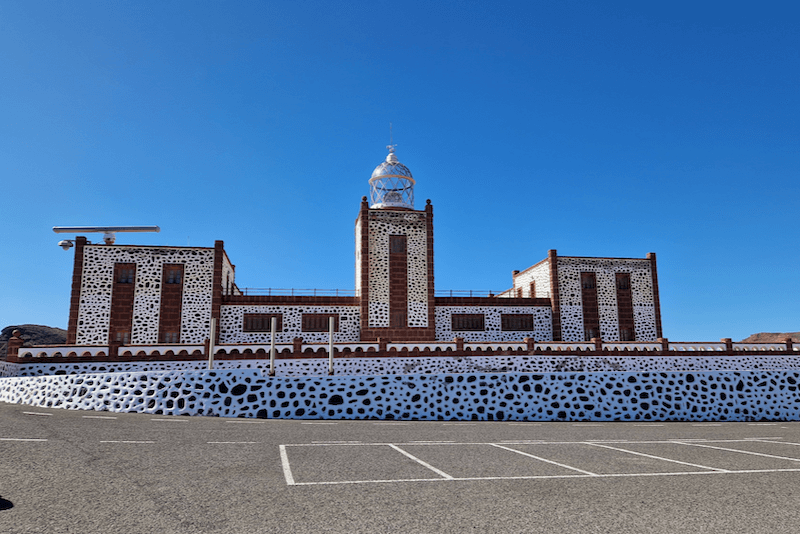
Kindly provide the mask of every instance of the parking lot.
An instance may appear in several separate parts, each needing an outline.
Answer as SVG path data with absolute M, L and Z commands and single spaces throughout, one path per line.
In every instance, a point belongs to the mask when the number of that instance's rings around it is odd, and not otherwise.
M 337 443 L 289 444 L 280 446 L 282 467 L 287 485 L 313 485 L 391 483 L 423 483 L 492 480 L 672 476 L 735 475 L 800 471 L 800 443 L 782 441 L 778 436 L 733 440 L 694 439 L 568 441 L 564 442 L 530 441 L 506 441 L 495 443 L 465 443 L 421 440 L 403 443 Z
M 578 423 L 427 421 L 352 421 L 236 419 L 72 411 L 0 403 L 0 533 L 104 533 L 112 531 L 145 533 L 334 532 L 392 533 L 535 532 L 549 533 L 624 532 L 792 532 L 800 520 L 800 422 L 687 423 Z

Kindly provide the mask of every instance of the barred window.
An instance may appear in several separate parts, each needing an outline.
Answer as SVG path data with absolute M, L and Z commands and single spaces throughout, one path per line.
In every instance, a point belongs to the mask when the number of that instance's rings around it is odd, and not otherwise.
M 338 314 L 302 314 L 302 332 L 328 332 L 329 328 L 329 318 L 334 317 L 334 331 L 339 332 L 339 318 Z
M 534 331 L 534 319 L 532 314 L 501 314 L 501 329 L 504 331 Z
M 630 289 L 630 273 L 616 273 L 616 281 L 617 289 L 620 290 L 625 291 Z
M 182 284 L 183 266 L 181 265 L 165 265 L 164 268 L 165 274 L 164 276 L 166 284 Z
M 451 329 L 454 331 L 485 331 L 485 318 L 484 314 L 452 314 L 451 319 Z
M 243 332 L 271 332 L 271 320 L 274 316 L 276 319 L 276 331 L 278 332 L 282 331 L 282 314 L 244 314 L 243 323 Z
M 161 335 L 161 343 L 179 343 L 179 332 L 163 332 Z
M 135 267 L 125 267 L 117 269 L 117 283 L 124 284 L 133 284 L 135 276 Z

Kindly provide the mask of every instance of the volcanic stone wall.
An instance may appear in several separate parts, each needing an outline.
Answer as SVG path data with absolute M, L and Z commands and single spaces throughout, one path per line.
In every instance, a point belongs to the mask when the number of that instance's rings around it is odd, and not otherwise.
M 127 373 L 51 376 L 0 379 L 0 401 L 43 407 L 159 414 L 308 419 L 481 420 L 594 421 L 713 421 L 796 420 L 800 419 L 799 371 L 749 371 L 632 373 L 618 372 L 577 373 L 472 373 L 459 375 L 345 376 L 302 378 L 265 377 L 258 370 Z

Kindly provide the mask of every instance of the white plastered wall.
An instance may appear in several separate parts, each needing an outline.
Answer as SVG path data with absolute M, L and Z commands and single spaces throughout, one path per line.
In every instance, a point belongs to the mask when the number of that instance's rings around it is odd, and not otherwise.
M 551 290 L 550 285 L 550 260 L 544 260 L 538 264 L 518 274 L 514 279 L 514 289 L 522 288 L 522 298 L 549 298 Z M 530 288 L 531 282 L 535 282 L 535 294 L 531 295 Z M 516 296 L 515 290 L 510 296 L 512 297 Z
M 653 341 L 657 339 L 651 267 L 650 259 L 621 259 L 599 258 L 558 257 L 558 278 L 561 315 L 562 340 L 566 342 L 575 341 L 584 341 L 584 333 L 582 299 L 580 276 L 582 272 L 593 272 L 596 276 L 598 305 L 601 336 L 604 340 L 620 340 L 616 291 L 616 273 L 631 273 L 631 289 L 634 312 L 635 341 Z
M 496 342 L 519 341 L 527 337 L 531 337 L 540 342 L 552 340 L 552 313 L 550 307 L 533 306 L 527 307 L 505 306 L 436 306 L 435 311 L 435 333 L 437 341 L 451 341 L 456 337 L 460 337 L 469 342 Z M 452 314 L 483 314 L 485 318 L 485 331 L 452 331 Z M 532 314 L 534 319 L 534 331 L 502 331 L 501 326 L 501 314 Z
M 336 314 L 339 318 L 339 331 L 334 333 L 334 343 L 359 342 L 359 329 L 360 314 L 358 306 L 312 306 L 292 305 L 288 306 L 276 305 L 222 305 L 220 313 L 220 343 L 270 343 L 270 332 L 243 332 L 244 313 L 271 314 L 282 314 L 282 329 L 276 333 L 276 343 L 291 343 L 295 337 L 302 337 L 305 343 L 322 342 L 327 342 L 329 336 L 327 332 L 302 332 L 302 317 L 303 313 L 316 314 Z
M 407 310 L 409 327 L 428 327 L 427 229 L 425 212 L 403 212 L 370 210 L 369 215 L 369 327 L 389 327 L 390 298 L 389 283 L 389 235 L 407 235 L 408 283 L 408 291 Z
M 76 344 L 103 345 L 108 343 L 108 338 L 115 263 L 136 263 L 131 344 L 157 344 L 159 322 L 162 270 L 164 264 L 184 264 L 184 272 L 180 339 L 182 343 L 200 343 L 207 337 L 210 323 L 213 273 L 214 249 L 201 248 L 134 247 L 128 246 L 88 245 L 84 248 L 84 256 Z

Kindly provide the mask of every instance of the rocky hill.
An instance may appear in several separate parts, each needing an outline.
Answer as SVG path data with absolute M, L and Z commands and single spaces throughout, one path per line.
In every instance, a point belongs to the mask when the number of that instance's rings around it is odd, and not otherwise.
M 0 332 L 0 360 L 5 360 L 7 351 L 7 341 L 11 337 L 14 330 L 20 330 L 22 339 L 26 341 L 23 346 L 65 344 L 67 331 L 60 328 L 55 328 L 46 326 L 26 324 L 27 325 L 13 325 L 5 327 Z
M 742 340 L 742 342 L 763 343 L 781 343 L 785 341 L 785 339 L 791 337 L 793 342 L 800 342 L 800 332 L 788 333 L 767 333 L 764 332 L 760 333 L 754 334 Z

